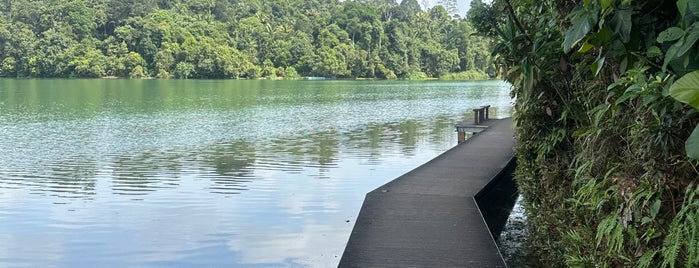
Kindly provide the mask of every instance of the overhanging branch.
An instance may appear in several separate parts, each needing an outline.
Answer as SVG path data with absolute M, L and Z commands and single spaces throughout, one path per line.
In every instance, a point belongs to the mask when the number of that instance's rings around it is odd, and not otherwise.
M 506 5 L 506 8 L 511 18 L 515 23 L 515 24 L 518 29 L 522 34 L 526 34 L 526 32 L 523 27 L 521 23 L 514 13 L 514 10 L 510 2 L 510 0 L 504 0 Z

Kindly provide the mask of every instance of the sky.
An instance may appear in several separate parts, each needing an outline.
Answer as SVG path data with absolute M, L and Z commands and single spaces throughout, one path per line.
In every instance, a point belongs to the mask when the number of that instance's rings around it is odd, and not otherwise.
M 470 4 L 471 0 L 457 0 L 457 6 L 459 10 L 459 15 L 460 13 L 461 17 L 464 17 L 470 6 Z M 438 0 L 429 0 L 429 1 L 432 6 L 437 4 Z M 419 3 L 423 2 L 419 0 L 418 0 Z
M 460 13 L 462 17 L 464 16 L 470 7 L 470 4 L 471 0 L 457 0 L 457 5 L 459 9 Z

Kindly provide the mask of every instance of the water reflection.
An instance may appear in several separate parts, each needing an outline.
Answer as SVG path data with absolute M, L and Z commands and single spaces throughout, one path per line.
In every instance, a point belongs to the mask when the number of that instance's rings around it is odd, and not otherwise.
M 51 175 L 46 178 L 47 189 L 58 196 L 72 198 L 88 197 L 95 194 L 95 184 L 96 164 L 94 160 L 87 157 L 79 159 L 68 159 L 55 163 L 49 167 Z
M 206 148 L 207 154 L 197 157 L 204 160 L 204 165 L 212 166 L 215 176 L 209 176 L 212 184 L 209 188 L 212 193 L 233 194 L 237 194 L 246 189 L 246 183 L 253 179 L 253 166 L 256 160 L 255 153 L 255 147 L 250 143 L 243 141 L 236 141 L 229 144 L 221 144 L 213 148 Z
M 81 156 L 58 160 L 47 165 L 47 176 L 39 176 L 42 172 L 20 175 L 0 170 L 0 187 L 10 187 L 29 183 L 34 188 L 54 193 L 57 197 L 84 198 L 94 195 L 98 178 L 110 184 L 111 193 L 121 195 L 146 195 L 157 190 L 179 188 L 182 177 L 207 179 L 210 183 L 207 189 L 216 194 L 238 194 L 246 189 L 249 182 L 260 178 L 259 170 L 277 170 L 292 174 L 300 174 L 309 169 L 316 169 L 312 177 L 320 179 L 329 178 L 330 170 L 338 167 L 340 155 L 372 161 L 376 166 L 385 152 L 397 150 L 405 157 L 415 155 L 421 141 L 450 144 L 453 137 L 451 133 L 454 121 L 442 117 L 433 122 L 424 122 L 413 120 L 372 125 L 344 132 L 333 130 L 316 132 L 264 141 L 251 141 L 239 140 L 189 148 L 182 148 L 169 151 L 147 151 L 121 154 L 117 156 L 102 155 L 99 161 L 93 157 Z M 42 166 L 33 166 L 41 171 Z
M 123 195 L 144 195 L 157 189 L 162 188 L 171 188 L 178 185 L 179 173 L 177 165 L 172 163 L 177 163 L 179 160 L 162 153 L 145 152 L 134 155 L 123 155 L 116 158 L 113 163 L 107 164 L 112 168 L 111 181 L 113 193 Z
M 274 81 L 6 80 L 0 81 L 0 186 L 0 266 L 179 266 L 336 266 L 365 193 L 427 161 L 456 144 L 455 122 L 470 115 L 470 107 L 489 102 L 506 116 L 509 107 L 509 90 L 498 82 L 468 84 L 432 82 L 423 83 L 332 81 L 318 83 Z

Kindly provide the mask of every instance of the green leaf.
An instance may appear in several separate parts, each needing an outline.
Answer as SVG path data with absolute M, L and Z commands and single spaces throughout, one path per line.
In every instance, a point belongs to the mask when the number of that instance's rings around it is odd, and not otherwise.
M 695 16 L 699 16 L 699 1 L 693 0 L 691 1 L 689 1 L 689 9 Z M 678 3 L 679 5 L 679 2 Z
M 637 263 L 638 263 L 636 267 L 639 268 L 645 268 L 650 267 L 653 263 L 654 257 L 658 252 L 658 250 L 649 250 L 638 259 Z
M 629 62 L 629 57 L 624 57 L 622 61 L 620 62 L 619 67 L 620 72 L 625 73 L 627 70 Z
M 665 86 L 664 88 L 663 86 L 662 95 L 664 97 L 668 97 L 670 96 L 670 92 L 669 87 Z
M 652 204 L 650 212 L 652 218 L 656 218 L 657 215 L 661 207 L 661 201 L 662 200 L 658 199 Z
M 611 22 L 614 27 L 614 33 L 618 34 L 621 38 L 624 43 L 628 43 L 630 41 L 631 35 L 632 22 L 631 18 L 632 14 L 632 8 L 628 8 L 624 9 L 617 9 Z
M 658 43 L 661 43 L 669 41 L 673 41 L 678 39 L 684 36 L 685 32 L 684 30 L 678 27 L 671 27 L 660 33 L 657 38 Z
M 599 30 L 600 31 L 590 35 L 586 38 L 584 42 L 578 51 L 580 53 L 584 53 L 595 47 L 599 47 L 603 46 L 609 42 L 612 38 L 612 32 L 606 29 Z
M 686 10 L 688 6 L 688 0 L 678 0 L 676 4 L 679 11 L 683 19 L 686 15 Z
M 649 58 L 653 58 L 658 57 L 662 55 L 662 52 L 660 48 L 656 46 L 650 46 L 646 52 L 646 56 Z
M 667 65 L 672 61 L 673 61 L 679 58 L 677 55 L 678 55 L 679 50 L 682 46 L 684 43 L 684 38 L 682 38 L 674 44 L 667 50 L 662 68 L 664 70 L 666 70 Z
M 648 105 L 655 102 L 658 98 L 658 96 L 654 94 L 647 94 L 649 95 L 645 95 L 642 97 L 642 101 L 643 105 Z
M 699 28 L 694 26 L 694 30 L 689 34 L 685 40 L 684 44 L 680 47 L 677 53 L 677 57 L 681 57 L 691 49 L 694 48 L 694 45 L 699 38 Z M 694 23 L 695 26 L 699 24 L 699 23 Z
M 608 57 L 621 57 L 626 55 L 627 53 L 626 47 L 622 41 L 618 39 L 614 39 L 614 40 L 611 45 L 611 47 L 607 52 L 605 56 Z
M 594 25 L 593 19 L 591 14 L 587 12 L 581 12 L 576 14 L 572 20 L 572 24 L 565 32 L 563 46 L 564 52 L 568 53 L 572 48 L 574 46 L 588 34 L 592 28 L 593 23 Z
M 615 104 L 618 105 L 631 98 L 639 96 L 638 95 L 638 91 L 640 90 L 640 86 L 636 85 L 632 85 L 627 89 L 621 97 L 616 100 Z
M 600 0 L 601 5 L 603 9 L 606 9 L 613 5 L 616 1 L 614 0 Z
M 613 35 L 611 31 L 605 28 L 589 36 L 587 40 L 590 44 L 597 47 L 602 46 L 606 44 L 611 41 Z
M 688 157 L 694 159 L 699 159 L 699 124 L 693 131 L 689 138 L 686 140 L 685 145 L 685 149 Z
M 595 47 L 591 44 L 587 42 L 585 42 L 580 48 L 578 51 L 580 53 L 584 53 L 590 50 L 591 49 Z
M 695 71 L 685 75 L 679 79 L 670 86 L 670 95 L 675 99 L 679 101 L 690 105 L 696 109 L 699 109 L 699 71 Z
M 594 76 L 597 76 L 601 70 L 604 64 L 605 58 L 606 57 L 599 57 L 591 66 L 591 71 L 593 72 Z

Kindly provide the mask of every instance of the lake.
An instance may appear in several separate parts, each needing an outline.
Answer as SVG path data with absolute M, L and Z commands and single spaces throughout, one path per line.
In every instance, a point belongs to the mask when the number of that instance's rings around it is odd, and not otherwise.
M 510 85 L 499 81 L 454 82 L 438 81 L 341 81 L 153 80 L 72 80 L 0 79 L 0 267 L 200 267 L 204 266 L 285 267 L 334 267 L 339 261 L 366 193 L 418 166 L 456 145 L 455 123 L 472 114 L 472 107 L 491 104 L 491 117 L 507 117 L 511 112 Z

